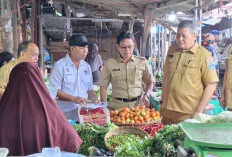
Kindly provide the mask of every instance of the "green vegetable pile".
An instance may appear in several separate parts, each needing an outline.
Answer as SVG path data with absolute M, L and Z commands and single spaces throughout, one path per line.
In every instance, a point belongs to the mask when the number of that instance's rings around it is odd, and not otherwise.
M 178 146 L 183 146 L 184 141 L 185 137 L 185 134 L 178 124 L 174 125 L 168 125 L 164 126 L 164 128 L 159 130 L 158 133 L 156 133 L 153 139 L 153 141 L 151 151 L 152 156 L 159 157 L 176 157 L 177 155 L 177 150 Z
M 112 91 L 107 90 L 107 102 L 111 102 L 112 98 Z M 100 89 L 99 89 L 95 91 L 95 93 L 96 97 L 100 98 Z
M 49 84 L 50 77 L 44 77 L 43 79 L 45 83 L 45 84 Z
M 85 125 L 79 124 L 74 124 L 73 126 L 78 134 L 82 140 L 83 142 L 78 151 L 79 154 L 82 154 L 86 156 L 89 156 L 89 152 L 88 147 L 94 146 L 101 149 L 107 150 L 107 149 L 104 143 L 104 137 L 106 133 L 110 130 L 117 128 L 117 126 L 112 123 L 106 123 L 106 127 L 100 126 L 96 124 L 89 124 Z
M 159 73 L 158 73 L 155 75 L 156 79 L 156 85 L 157 87 L 161 87 L 162 85 L 162 83 L 163 75 Z
M 132 134 L 122 134 L 120 135 L 114 135 L 108 138 L 107 141 L 107 142 L 109 145 L 117 150 L 117 156 L 150 156 L 150 152 L 151 144 L 152 140 L 147 137 L 143 138 L 140 137 L 140 136 Z

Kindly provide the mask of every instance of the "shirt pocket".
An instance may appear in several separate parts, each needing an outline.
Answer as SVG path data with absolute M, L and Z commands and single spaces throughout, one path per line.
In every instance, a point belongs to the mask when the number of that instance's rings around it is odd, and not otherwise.
M 174 71 L 175 71 L 176 67 L 177 63 L 176 65 L 176 56 L 175 55 L 171 55 L 173 57 L 169 57 L 170 55 L 169 55 L 167 59 L 165 65 L 163 69 L 165 73 L 166 71 L 168 73 Z
M 198 63 L 191 60 L 187 60 L 189 61 L 185 61 L 184 64 L 184 71 L 183 72 L 187 75 L 196 75 L 198 72 Z
M 91 82 L 93 82 L 93 80 L 92 80 L 90 75 L 91 75 L 93 74 L 89 74 L 85 75 L 85 76 L 81 78 L 81 83 L 82 81 L 81 86 L 84 91 L 88 91 L 90 86 L 91 86 Z
M 73 88 L 75 80 L 75 78 L 74 74 L 72 74 L 68 73 L 70 74 L 65 74 L 64 79 L 64 88 L 66 88 L 70 90 Z
M 132 74 L 133 78 L 132 76 L 132 83 L 135 84 L 140 84 L 142 82 L 142 78 L 144 70 L 144 68 L 142 67 L 135 67 Z
M 113 85 L 114 84 L 116 85 L 120 84 L 120 83 L 122 80 L 123 75 L 121 71 L 112 71 L 111 76 L 112 76 L 111 80 Z

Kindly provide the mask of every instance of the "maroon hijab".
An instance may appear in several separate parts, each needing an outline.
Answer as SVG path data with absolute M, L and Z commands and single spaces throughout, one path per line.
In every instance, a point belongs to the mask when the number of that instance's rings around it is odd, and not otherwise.
M 9 149 L 9 156 L 19 156 L 32 154 L 41 152 L 43 147 L 51 147 L 60 146 L 61 151 L 74 152 L 78 149 L 82 142 L 82 141 L 74 129 L 69 123 L 65 117 L 61 112 L 50 96 L 47 88 L 40 73 L 40 71 L 38 67 L 32 63 L 25 62 L 17 65 L 12 71 L 10 75 L 9 82 L 1 100 L 0 105 L 0 147 L 4 147 Z

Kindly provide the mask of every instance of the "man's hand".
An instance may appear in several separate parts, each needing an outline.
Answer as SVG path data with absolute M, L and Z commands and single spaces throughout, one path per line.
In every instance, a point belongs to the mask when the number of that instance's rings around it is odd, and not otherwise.
M 144 94 L 141 100 L 141 104 L 143 104 L 147 107 L 151 106 L 150 105 L 149 98 L 148 96 Z
M 96 105 L 101 101 L 97 98 L 95 96 L 94 99 L 91 100 L 93 104 L 94 103 Z
M 226 101 L 225 100 L 225 96 L 222 92 L 220 100 L 220 105 L 224 110 L 227 105 Z
M 203 113 L 201 112 L 196 111 L 193 115 L 192 118 L 195 118 L 199 113 Z
M 87 99 L 86 99 L 82 97 L 74 97 L 73 102 L 77 104 L 79 104 L 83 106 L 87 106 Z

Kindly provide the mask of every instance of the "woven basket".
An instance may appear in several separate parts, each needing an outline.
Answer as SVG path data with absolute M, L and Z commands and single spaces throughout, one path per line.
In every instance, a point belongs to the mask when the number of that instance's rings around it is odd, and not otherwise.
M 147 132 L 146 132 L 141 129 L 137 127 L 127 126 L 124 126 L 117 128 L 110 131 L 106 134 L 104 138 L 104 142 L 109 151 L 116 152 L 116 149 L 115 149 L 109 145 L 106 141 L 106 139 L 112 136 L 113 135 L 118 135 L 128 133 L 126 134 L 131 134 L 140 135 L 138 136 L 143 137 L 148 136 Z
M 128 123 L 115 123 L 115 125 L 120 126 L 139 126 L 150 125 L 158 123 L 161 123 L 161 120 L 156 120 L 158 121 L 155 121 L 147 123 L 136 123 L 132 124 Z

